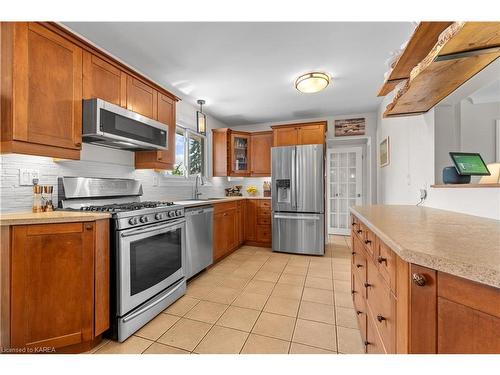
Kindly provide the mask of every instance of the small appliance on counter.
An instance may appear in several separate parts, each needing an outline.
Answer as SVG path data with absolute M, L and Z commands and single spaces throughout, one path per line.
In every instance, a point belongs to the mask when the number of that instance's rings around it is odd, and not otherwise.
M 111 338 L 122 342 L 160 313 L 167 307 L 185 294 L 186 288 L 185 270 L 186 266 L 186 224 L 184 208 L 171 202 L 151 201 L 140 201 L 142 186 L 139 181 L 128 179 L 67 177 L 58 178 L 59 200 L 58 206 L 62 209 L 111 213 L 110 228 L 110 240 L 111 266 L 110 289 Z
M 242 196 L 241 189 L 242 189 L 242 185 L 238 185 L 228 188 L 225 189 L 225 196 L 229 197 L 232 196 Z
M 443 184 L 468 184 L 471 180 L 471 176 L 490 176 L 491 174 L 479 153 L 450 152 L 449 154 L 454 164 L 454 167 L 445 167 L 443 170 Z

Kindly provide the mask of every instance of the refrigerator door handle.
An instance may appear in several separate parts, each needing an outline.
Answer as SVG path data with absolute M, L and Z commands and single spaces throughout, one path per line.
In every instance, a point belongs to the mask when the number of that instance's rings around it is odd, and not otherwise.
M 279 215 L 275 215 L 274 218 L 277 219 L 281 219 L 300 220 L 319 220 L 321 219 L 317 216 L 289 216 Z
M 296 209 L 297 207 L 297 191 L 296 176 L 297 178 L 296 169 L 296 148 L 295 146 L 292 150 L 292 155 L 291 176 L 291 203 L 292 209 Z

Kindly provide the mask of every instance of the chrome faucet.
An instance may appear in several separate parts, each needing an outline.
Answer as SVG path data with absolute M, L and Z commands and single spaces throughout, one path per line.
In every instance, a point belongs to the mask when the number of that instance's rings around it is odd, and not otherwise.
M 199 198 L 202 194 L 203 193 L 199 192 L 199 186 L 203 186 L 204 184 L 203 178 L 202 178 L 201 174 L 197 174 L 196 176 L 195 183 L 195 187 L 193 197 L 195 199 L 199 199 Z M 197 182 L 200 181 L 200 183 Z

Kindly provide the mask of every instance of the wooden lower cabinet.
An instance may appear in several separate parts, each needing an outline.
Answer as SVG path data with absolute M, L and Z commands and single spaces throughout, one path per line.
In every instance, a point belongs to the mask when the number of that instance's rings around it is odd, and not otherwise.
M 479 354 L 500 354 L 500 289 L 478 283 L 422 266 L 405 262 L 368 228 L 359 217 L 352 216 L 352 240 L 351 287 L 354 307 L 358 317 L 358 323 L 365 346 L 366 353 L 401 353 L 424 354 L 446 353 Z M 366 243 L 367 238 L 372 242 Z
M 2 299 L 2 307 L 8 306 L 10 338 L 5 339 L 6 332 L 2 329 L 2 344 L 11 349 L 30 352 L 44 350 L 62 352 L 75 352 L 88 350 L 95 338 L 109 328 L 109 220 L 99 220 L 94 222 L 83 222 L 52 224 L 22 225 L 10 227 L 10 260 L 1 259 L 10 263 L 10 284 L 1 286 L 8 289 L 9 300 Z M 3 290 L 2 297 L 7 293 Z M 7 309 L 1 312 L 6 313 Z
M 270 200 L 262 199 L 243 199 L 231 202 L 214 203 L 213 235 L 213 255 L 214 263 L 228 255 L 244 244 L 255 246 L 270 247 L 272 239 L 271 221 Z

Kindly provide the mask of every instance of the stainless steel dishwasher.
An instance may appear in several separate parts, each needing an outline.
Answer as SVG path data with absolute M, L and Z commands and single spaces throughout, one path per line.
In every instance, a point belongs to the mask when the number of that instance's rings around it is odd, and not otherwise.
M 186 278 L 190 278 L 204 269 L 213 263 L 213 206 L 200 206 L 200 207 L 185 208 L 186 228 Z

